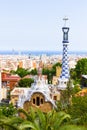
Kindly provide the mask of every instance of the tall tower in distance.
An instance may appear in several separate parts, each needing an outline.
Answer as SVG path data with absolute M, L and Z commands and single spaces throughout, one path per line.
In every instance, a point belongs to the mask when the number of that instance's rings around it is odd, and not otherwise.
M 61 89 L 66 89 L 68 80 L 69 80 L 70 75 L 69 74 L 68 58 L 68 47 L 69 43 L 68 38 L 69 27 L 66 27 L 66 21 L 69 19 L 65 17 L 63 20 L 64 20 L 65 24 L 63 28 L 62 27 L 63 35 L 63 43 L 62 41 L 63 45 L 63 50 L 62 63 L 62 69 L 60 77 L 58 80 L 58 89 L 63 90 Z

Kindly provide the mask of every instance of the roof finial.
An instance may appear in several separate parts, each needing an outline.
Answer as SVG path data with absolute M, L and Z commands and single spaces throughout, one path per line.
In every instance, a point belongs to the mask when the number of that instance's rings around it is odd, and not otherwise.
M 65 28 L 66 26 L 66 22 L 68 19 L 66 16 L 62 19 L 65 21 L 64 26 Z

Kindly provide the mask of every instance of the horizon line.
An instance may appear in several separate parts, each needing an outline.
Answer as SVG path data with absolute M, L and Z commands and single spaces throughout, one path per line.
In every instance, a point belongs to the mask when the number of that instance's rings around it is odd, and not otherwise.
M 3 49 L 5 50 L 0 50 L 0 52 L 4 51 L 8 51 L 13 52 L 11 51 L 18 52 L 28 52 L 26 51 L 35 52 L 42 52 L 40 51 L 44 52 L 48 52 L 46 51 L 53 52 L 63 52 L 59 50 L 31 50 L 23 49 L 25 50 L 13 49 L 7 49 L 9 50 Z M 87 52 L 87 50 L 70 50 L 67 52 Z

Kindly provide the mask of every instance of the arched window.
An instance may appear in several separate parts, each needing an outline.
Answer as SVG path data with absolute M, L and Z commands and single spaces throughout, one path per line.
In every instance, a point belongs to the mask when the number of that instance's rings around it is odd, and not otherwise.
M 33 96 L 32 99 L 32 104 L 37 105 L 35 106 L 39 106 L 44 103 L 44 99 L 43 95 L 41 95 L 37 94 Z
M 41 104 L 43 104 L 43 99 L 41 97 Z
M 35 104 L 35 98 L 33 98 L 33 104 Z
M 39 106 L 40 104 L 40 97 L 36 97 L 36 105 Z

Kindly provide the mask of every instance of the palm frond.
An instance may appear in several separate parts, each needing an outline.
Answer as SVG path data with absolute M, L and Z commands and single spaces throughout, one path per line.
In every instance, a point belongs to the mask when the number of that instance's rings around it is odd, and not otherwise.
M 39 126 L 40 126 L 41 130 L 45 130 L 46 128 L 47 123 L 45 114 L 41 111 L 39 109 L 37 112 L 38 118 L 37 118 Z
M 18 129 L 21 130 L 23 130 L 27 128 L 31 128 L 31 130 L 40 130 L 37 124 L 34 123 L 29 121 L 24 121 L 23 123 L 19 125 Z
M 87 130 L 87 128 L 83 126 L 70 125 L 66 125 L 62 126 L 58 129 L 61 130 Z

